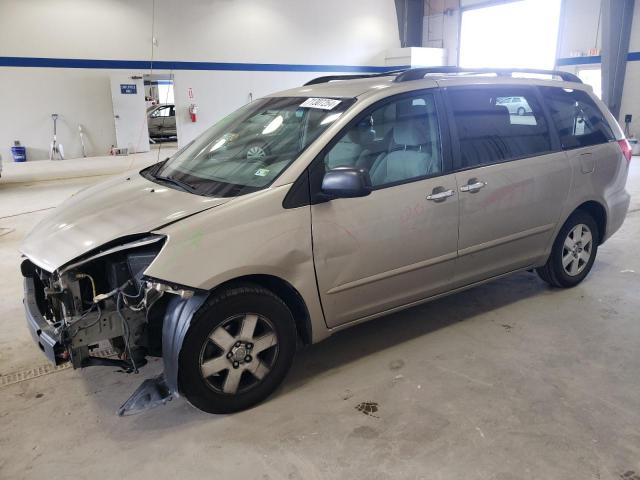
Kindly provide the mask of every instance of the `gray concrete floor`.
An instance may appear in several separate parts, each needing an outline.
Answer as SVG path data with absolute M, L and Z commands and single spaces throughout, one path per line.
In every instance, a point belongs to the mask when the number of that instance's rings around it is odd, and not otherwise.
M 113 413 L 143 379 L 161 368 L 155 361 L 139 375 L 127 375 L 102 366 L 77 372 L 67 369 L 0 388 L 0 478 L 98 478 L 393 479 L 640 479 L 640 257 L 637 246 L 640 235 L 640 159 L 634 158 L 629 188 L 633 195 L 632 208 L 622 229 L 600 249 L 594 269 L 585 282 L 571 290 L 551 290 L 534 275 L 524 273 L 353 328 L 300 352 L 284 386 L 265 403 L 251 410 L 227 417 L 200 413 L 181 400 L 137 416 L 119 418 Z M 55 205 L 71 193 L 99 177 L 45 183 L 0 186 L 0 376 L 46 364 L 23 325 L 17 246 L 23 235 Z M 372 417 L 357 409 L 362 402 L 374 402 L 378 408 Z

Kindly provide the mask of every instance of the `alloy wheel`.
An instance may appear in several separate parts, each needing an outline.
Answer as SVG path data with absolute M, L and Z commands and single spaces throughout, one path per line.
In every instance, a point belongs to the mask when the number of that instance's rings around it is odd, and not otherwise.
M 201 350 L 200 357 L 200 372 L 208 387 L 219 393 L 233 395 L 246 392 L 260 383 L 272 369 L 278 356 L 278 339 L 274 326 L 270 320 L 263 316 L 251 313 L 237 315 L 226 319 L 211 332 Z
M 562 259 L 562 265 L 565 272 L 570 276 L 575 276 L 580 274 L 588 264 L 592 254 L 593 238 L 591 231 L 587 225 L 583 224 L 579 224 L 570 230 L 563 244 Z

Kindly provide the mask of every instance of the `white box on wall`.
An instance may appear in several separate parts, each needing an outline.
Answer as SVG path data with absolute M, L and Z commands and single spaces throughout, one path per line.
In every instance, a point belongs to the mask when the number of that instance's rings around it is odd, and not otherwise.
M 440 66 L 446 65 L 446 50 L 442 48 L 408 47 L 404 48 L 396 48 L 387 50 L 385 56 L 385 66 L 406 66 L 417 67 Z

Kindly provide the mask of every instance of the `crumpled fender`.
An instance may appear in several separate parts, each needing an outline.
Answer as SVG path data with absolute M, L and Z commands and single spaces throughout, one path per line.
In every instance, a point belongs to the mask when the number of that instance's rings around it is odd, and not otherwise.
M 196 311 L 200 308 L 208 296 L 203 293 L 196 293 L 195 295 L 187 299 L 175 295 L 168 303 L 165 312 L 162 334 L 162 351 L 164 367 L 164 375 L 167 386 L 172 394 L 179 396 L 178 378 L 179 360 L 179 356 L 183 341 L 191 322 L 191 320 Z

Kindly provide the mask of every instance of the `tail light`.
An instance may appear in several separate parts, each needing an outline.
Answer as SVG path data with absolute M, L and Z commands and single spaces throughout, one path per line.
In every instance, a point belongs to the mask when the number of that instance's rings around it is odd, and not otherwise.
M 619 140 L 618 143 L 620 147 L 622 152 L 628 163 L 631 161 L 632 155 L 632 149 L 630 144 L 628 140 L 625 138 L 626 139 Z

